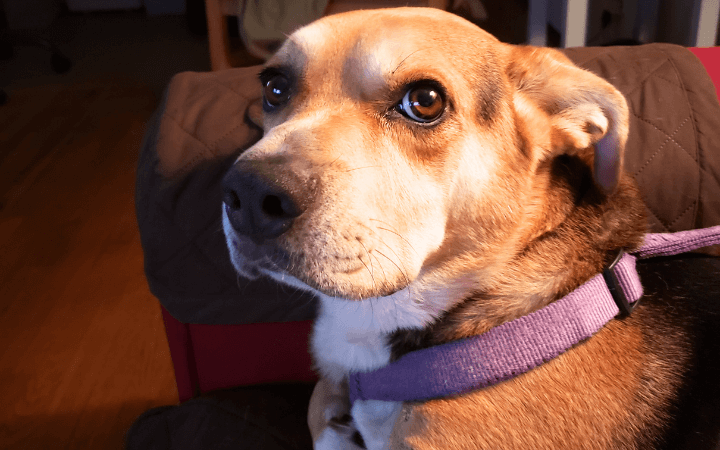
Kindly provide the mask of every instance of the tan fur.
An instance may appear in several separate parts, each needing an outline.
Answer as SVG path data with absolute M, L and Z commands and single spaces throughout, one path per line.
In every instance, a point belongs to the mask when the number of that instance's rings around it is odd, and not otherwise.
M 423 345 L 432 345 L 480 333 L 542 307 L 566 294 L 602 270 L 618 249 L 636 249 L 645 230 L 643 208 L 632 180 L 622 170 L 622 156 L 628 132 L 628 110 L 624 97 L 607 82 L 577 67 L 556 50 L 506 45 L 457 16 L 430 9 L 401 9 L 353 12 L 324 19 L 294 33 L 267 66 L 292 72 L 296 84 L 289 104 L 264 117 L 265 138 L 241 156 L 298 199 L 306 210 L 276 242 L 289 255 L 288 273 L 325 294 L 359 301 L 412 287 L 420 304 L 445 296 L 452 300 L 426 331 Z M 611 323 L 589 341 L 537 369 L 505 383 L 460 397 L 406 406 L 393 435 L 393 448 L 639 449 L 638 434 L 651 440 L 663 421 L 680 374 L 660 357 L 660 340 L 667 351 L 683 355 L 682 336 L 647 342 L 647 330 L 637 317 Z M 447 89 L 446 115 L 433 127 L 419 127 L 392 111 L 405 85 L 430 78 Z M 322 405 L 337 396 L 340 388 L 322 385 L 311 407 L 311 427 L 316 436 L 324 427 Z M 399 330 L 398 342 L 410 342 L 414 337 Z
M 637 442 L 638 433 L 656 435 L 667 416 L 667 408 L 681 379 L 676 367 L 664 361 L 656 351 L 648 352 L 639 325 L 616 322 L 610 324 L 589 341 L 534 370 L 504 383 L 457 398 L 431 401 L 421 405 L 406 405 L 396 425 L 392 449 L 430 449 L 641 449 L 650 447 Z M 682 335 L 662 336 L 663 354 L 672 354 L 680 358 L 673 363 L 684 363 L 687 344 Z

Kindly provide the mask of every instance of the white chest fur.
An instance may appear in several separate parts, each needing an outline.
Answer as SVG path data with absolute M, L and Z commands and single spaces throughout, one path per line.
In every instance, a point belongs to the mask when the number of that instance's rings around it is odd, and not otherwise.
M 425 304 L 412 297 L 410 287 L 388 296 L 355 301 L 341 299 L 320 295 L 320 310 L 316 321 L 311 345 L 315 359 L 322 376 L 339 383 L 352 371 L 368 371 L 386 365 L 390 358 L 390 351 L 387 340 L 389 334 L 399 329 L 422 328 L 434 319 L 433 314 L 425 308 Z
M 367 371 L 386 365 L 390 359 L 390 349 L 387 338 L 390 333 L 401 328 L 418 328 L 426 326 L 434 317 L 422 307 L 422 303 L 412 298 L 406 289 L 390 296 L 356 301 L 345 300 L 320 295 L 320 311 L 315 323 L 312 346 L 316 362 L 323 377 L 339 384 L 353 371 Z M 365 401 L 357 400 L 351 411 L 354 425 L 363 437 L 367 450 L 387 450 L 396 418 L 402 408 L 402 403 L 369 400 Z M 358 446 L 329 426 L 315 444 L 315 450 L 359 450 Z
M 449 304 L 449 299 L 456 298 L 449 289 L 420 289 L 412 284 L 406 288 L 389 296 L 366 299 L 358 301 L 329 297 L 311 288 L 294 277 L 269 271 L 263 271 L 268 275 L 283 283 L 313 292 L 320 300 L 319 314 L 315 322 L 311 345 L 317 367 L 324 379 L 339 385 L 354 371 L 369 371 L 386 365 L 390 359 L 389 335 L 397 330 L 422 328 L 434 321 Z M 367 450 L 387 450 L 395 421 L 402 408 L 402 403 L 370 400 L 364 401 L 358 400 L 349 412 L 353 418 L 354 425 L 363 437 Z M 315 450 L 359 450 L 346 433 L 340 433 L 332 427 L 327 427 L 314 443 Z M 326 404 L 323 413 L 327 421 L 337 416 L 344 406 L 337 404 Z
M 289 275 L 260 268 L 260 271 L 284 284 L 312 292 L 320 299 L 319 313 L 315 321 L 313 335 L 311 341 L 311 348 L 317 368 L 323 377 L 338 384 L 342 382 L 351 371 L 369 371 L 386 365 L 390 360 L 389 335 L 400 329 L 420 329 L 426 327 L 450 307 L 455 299 L 463 297 L 460 293 L 468 291 L 471 284 L 461 279 L 454 283 L 448 282 L 439 287 L 416 280 L 404 289 L 385 297 L 376 297 L 359 300 L 350 300 L 327 296 Z

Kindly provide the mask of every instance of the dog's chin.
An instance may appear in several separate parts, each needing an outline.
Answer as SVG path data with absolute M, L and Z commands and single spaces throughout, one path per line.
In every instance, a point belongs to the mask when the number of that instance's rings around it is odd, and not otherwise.
M 363 275 L 362 271 L 341 272 L 334 275 L 319 277 L 306 277 L 301 274 L 293 274 L 287 271 L 278 264 L 268 259 L 250 260 L 240 253 L 231 251 L 231 258 L 234 268 L 239 275 L 251 280 L 266 276 L 282 284 L 311 293 L 317 296 L 322 296 L 346 300 L 358 301 L 370 298 L 376 298 L 389 296 L 403 289 L 408 286 L 385 286 L 379 290 L 377 286 L 363 287 Z
M 311 278 L 307 278 L 299 274 L 296 275 L 280 270 L 261 267 L 249 267 L 245 266 L 243 270 L 252 274 L 264 275 L 269 277 L 280 283 L 299 289 L 307 291 L 315 295 L 327 297 L 341 300 L 360 301 L 372 298 L 386 297 L 392 295 L 405 288 L 406 286 L 388 287 L 382 289 L 362 287 L 362 283 L 353 282 L 353 276 L 342 273 L 329 277 L 318 280 Z

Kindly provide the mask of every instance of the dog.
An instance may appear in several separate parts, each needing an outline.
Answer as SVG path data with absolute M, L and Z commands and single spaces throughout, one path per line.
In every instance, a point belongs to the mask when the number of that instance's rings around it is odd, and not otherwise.
M 232 263 L 239 274 L 249 277 L 267 276 L 319 296 L 319 310 L 310 345 L 320 379 L 311 401 L 308 420 L 316 449 L 657 449 L 679 442 L 685 432 L 677 411 L 690 405 L 684 398 L 696 356 L 692 320 L 671 302 L 646 300 L 627 318 L 611 321 L 592 338 L 531 371 L 491 387 L 456 396 L 417 402 L 357 401 L 351 408 L 347 395 L 348 373 L 378 369 L 410 352 L 480 334 L 553 303 L 602 271 L 621 249 L 631 251 L 641 246 L 646 229 L 643 203 L 632 179 L 622 169 L 628 129 L 628 106 L 623 96 L 608 82 L 574 65 L 557 50 L 504 44 L 461 17 L 430 8 L 399 8 L 349 12 L 324 18 L 294 32 L 261 71 L 264 138 L 240 155 L 223 180 L 223 227 Z M 670 270 L 692 278 L 696 269 Z M 718 393 L 708 377 L 703 388 Z

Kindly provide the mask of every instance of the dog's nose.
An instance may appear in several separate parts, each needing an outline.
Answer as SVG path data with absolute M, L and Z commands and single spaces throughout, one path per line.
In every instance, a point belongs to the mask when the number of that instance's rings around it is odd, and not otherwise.
M 286 190 L 251 169 L 235 165 L 228 172 L 222 180 L 223 200 L 230 223 L 236 232 L 249 237 L 258 243 L 278 237 L 290 228 L 295 218 L 301 214 L 302 210 Z

